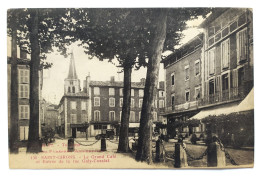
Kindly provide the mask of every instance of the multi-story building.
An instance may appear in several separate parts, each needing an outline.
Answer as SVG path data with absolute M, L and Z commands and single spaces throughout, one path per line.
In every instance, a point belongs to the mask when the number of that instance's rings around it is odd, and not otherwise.
M 64 88 L 64 94 L 60 101 L 58 108 L 59 115 L 58 116 L 58 121 L 57 127 L 58 131 L 62 137 L 84 137 L 86 136 L 88 125 L 90 114 L 90 103 L 89 99 L 88 88 L 84 87 L 82 91 L 80 85 L 80 81 L 78 78 L 76 71 L 75 63 L 73 53 L 71 55 L 69 70 L 67 78 L 65 79 Z
M 176 134 L 176 130 L 177 125 L 180 125 L 180 122 L 184 121 L 198 112 L 198 101 L 201 96 L 201 59 L 203 43 L 203 34 L 199 34 L 194 38 L 180 48 L 175 52 L 170 55 L 164 60 L 162 61 L 166 70 L 165 75 L 166 73 L 166 110 L 164 116 L 167 116 L 168 128 L 167 126 L 168 134 L 173 138 Z M 191 130 L 178 130 L 181 131 L 189 131 L 191 134 Z
M 30 112 L 30 66 L 30 59 L 27 59 L 26 55 L 24 52 L 20 51 L 20 58 L 17 58 L 18 90 L 18 115 L 17 122 L 11 122 L 10 114 L 11 98 L 12 91 L 11 88 L 11 84 L 12 80 L 11 75 L 11 66 L 10 62 L 11 58 L 8 57 L 8 92 L 9 120 L 9 127 L 13 124 L 19 125 L 18 126 L 18 137 L 17 139 L 21 141 L 27 141 L 28 139 L 29 128 Z M 41 69 L 39 72 L 39 127 L 41 127 L 41 120 L 43 120 L 42 95 L 41 92 L 42 92 L 43 78 L 43 72 Z M 39 128 L 39 135 L 41 138 L 41 128 Z
M 52 130 L 57 132 L 56 127 L 57 127 L 58 115 L 58 111 L 57 107 L 59 106 L 52 104 L 46 102 L 44 105 L 45 109 L 44 107 L 44 122 L 43 120 L 42 124 L 44 128 L 42 129 L 48 130 L 52 129 Z
M 94 136 L 102 132 L 100 130 L 109 129 L 114 129 L 116 133 L 119 133 L 119 130 L 121 119 L 123 100 L 123 82 L 119 81 L 115 81 L 113 76 L 110 81 L 90 81 L 89 85 L 90 89 L 91 109 L 91 116 L 92 114 L 90 125 L 90 135 Z M 144 93 L 145 79 L 141 79 L 141 82 L 131 82 L 131 109 L 130 114 L 129 125 L 130 133 L 138 129 L 140 123 L 141 111 Z M 165 98 L 164 89 L 163 87 L 158 89 L 157 96 L 153 104 L 153 119 L 154 123 L 162 120 L 159 113 L 164 111 Z M 159 84 L 162 86 L 165 84 Z
M 165 115 L 175 131 L 178 123 L 189 119 L 203 119 L 207 117 L 220 115 L 224 116 L 233 112 L 237 111 L 238 106 L 248 94 L 253 87 L 253 43 L 252 12 L 248 9 L 219 9 L 214 11 L 200 26 L 204 30 L 203 34 L 204 38 L 202 41 L 202 34 L 196 37 L 164 60 L 163 61 L 166 72 L 166 101 L 167 111 Z M 206 124 L 214 127 L 212 131 L 218 134 L 233 134 L 238 131 L 233 129 L 234 127 L 244 129 L 252 133 L 253 127 L 248 127 L 242 128 L 234 124 L 239 124 L 240 120 L 232 121 L 228 120 L 224 126 L 217 127 L 209 124 Z M 205 124 L 201 123 L 196 127 L 183 128 L 186 124 L 181 124 L 182 131 L 191 133 L 196 132 L 205 132 Z M 192 44 L 196 41 L 201 44 L 199 48 Z M 189 54 L 185 55 L 187 47 L 190 51 Z M 254 104 L 251 99 L 250 104 Z M 230 123 L 230 126 L 225 126 Z M 248 120 L 252 121 L 254 118 Z

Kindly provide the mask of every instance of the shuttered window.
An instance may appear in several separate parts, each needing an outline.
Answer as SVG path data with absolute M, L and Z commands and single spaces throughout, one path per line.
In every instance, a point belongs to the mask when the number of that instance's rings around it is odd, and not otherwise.
M 29 98 L 29 84 L 19 84 L 19 98 Z
M 221 43 L 221 57 L 222 65 L 222 69 L 225 69 L 229 67 L 230 55 L 230 40 L 228 39 L 224 41 Z
M 20 138 L 21 142 L 23 140 L 28 140 L 29 126 L 20 126 Z
M 19 105 L 19 119 L 29 119 L 30 116 L 29 105 Z
M 29 81 L 29 70 L 27 69 L 19 69 L 19 83 L 27 83 L 28 85 Z
M 211 49 L 208 53 L 209 67 L 208 65 L 209 71 L 209 75 L 211 75 L 215 73 L 215 48 Z
M 237 57 L 238 63 L 246 59 L 247 59 L 247 28 L 244 29 L 240 31 L 236 34 L 237 48 Z

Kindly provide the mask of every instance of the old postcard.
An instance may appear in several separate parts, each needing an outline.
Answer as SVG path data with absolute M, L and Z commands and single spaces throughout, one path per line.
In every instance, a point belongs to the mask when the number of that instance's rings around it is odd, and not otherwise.
M 9 166 L 13 169 L 50 169 L 65 168 L 76 169 L 80 168 L 103 169 L 111 168 L 130 169 L 220 168 L 241 168 L 254 166 L 254 90 L 253 69 L 254 65 L 253 50 L 253 10 L 249 8 L 79 8 L 22 8 L 7 10 L 8 52 L 7 60 L 8 78 L 8 127 L 9 149 Z

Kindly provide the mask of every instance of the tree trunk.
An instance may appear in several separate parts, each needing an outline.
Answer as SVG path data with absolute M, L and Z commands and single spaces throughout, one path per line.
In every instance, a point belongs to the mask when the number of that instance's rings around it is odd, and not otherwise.
M 124 80 L 123 99 L 123 103 L 121 119 L 121 124 L 119 138 L 118 152 L 128 152 L 129 148 L 129 141 L 128 137 L 129 123 L 130 110 L 131 96 L 131 77 L 132 69 L 131 65 L 124 64 Z
M 160 9 L 154 12 L 160 12 L 156 16 L 153 23 L 154 27 L 153 30 L 154 33 L 151 42 L 151 57 L 148 64 L 146 80 L 144 94 L 141 116 L 139 132 L 138 145 L 137 149 L 136 160 L 146 161 L 148 164 L 152 164 L 152 124 L 153 126 L 152 117 L 152 105 L 157 89 L 158 81 L 159 69 L 163 47 L 166 36 L 166 31 L 167 9 Z
M 18 153 L 18 144 L 17 146 L 18 140 L 18 122 L 19 118 L 18 111 L 18 87 L 17 60 L 17 47 L 16 43 L 17 37 L 17 30 L 15 24 L 14 24 L 12 28 L 12 37 L 11 56 L 11 77 L 9 78 L 11 81 L 11 96 L 10 100 L 9 100 L 11 104 L 10 111 L 10 119 L 9 126 L 10 124 L 9 135 L 9 147 L 10 153 Z
M 30 115 L 29 134 L 27 148 L 27 152 L 32 153 L 37 153 L 41 151 L 41 144 L 39 140 L 39 77 L 40 55 L 40 49 L 38 37 L 38 26 L 39 22 L 38 17 L 38 9 L 32 9 L 31 12 L 31 16 L 32 20 L 30 36 L 31 50 L 31 54 L 30 75 Z

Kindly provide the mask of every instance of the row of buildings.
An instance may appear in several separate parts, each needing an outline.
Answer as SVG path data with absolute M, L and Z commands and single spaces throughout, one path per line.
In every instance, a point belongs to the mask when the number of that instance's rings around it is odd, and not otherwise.
M 168 121 L 168 134 L 173 138 L 176 134 L 181 133 L 186 136 L 194 133 L 202 137 L 208 129 L 219 136 L 223 136 L 228 140 L 240 134 L 249 137 L 254 137 L 253 128 L 253 100 L 248 100 L 249 97 L 252 98 L 253 88 L 253 23 L 251 10 L 247 9 L 216 9 L 199 27 L 203 29 L 203 32 L 192 39 L 162 61 L 165 69 L 166 91 L 166 110 L 164 114 Z M 243 101 L 248 103 L 248 109 L 242 108 Z M 236 114 L 240 115 L 245 112 L 244 118 L 238 119 Z M 227 119 L 232 114 L 234 118 Z
M 59 116 L 58 118 L 59 122 L 58 127 L 61 136 L 66 137 L 74 136 L 73 137 L 87 136 L 94 136 L 101 133 L 102 130 L 113 129 L 117 135 L 118 134 L 121 120 L 123 100 L 123 82 L 114 80 L 116 79 L 112 75 L 110 81 L 91 81 L 89 74 L 83 82 L 83 90 L 80 86 L 80 81 L 77 75 L 73 53 L 72 52 L 68 75 L 64 82 L 64 94 L 60 101 L 58 108 Z M 141 79 L 140 82 L 131 82 L 131 107 L 129 125 L 130 131 L 134 132 L 134 129 L 138 129 L 140 121 L 141 111 L 144 93 L 145 79 Z M 165 99 L 164 82 L 160 82 L 156 98 L 153 104 L 153 119 L 154 123 L 163 121 L 163 117 L 159 115 L 164 112 Z
M 250 9 L 221 8 L 213 11 L 199 27 L 204 31 L 162 60 L 165 71 L 165 81 L 159 83 L 156 98 L 153 104 L 153 116 L 154 128 L 159 123 L 167 124 L 167 135 L 172 139 L 179 133 L 188 136 L 194 133 L 203 138 L 208 130 L 223 137 L 228 141 L 236 137 L 252 137 L 245 140 L 248 144 L 253 143 L 254 131 L 254 123 L 253 87 L 253 28 L 252 13 Z M 57 133 L 64 137 L 79 137 L 94 136 L 107 129 L 114 129 L 118 135 L 120 125 L 123 97 L 123 82 L 115 81 L 115 77 L 111 77 L 110 81 L 92 81 L 90 75 L 86 76 L 82 88 L 76 72 L 74 57 L 72 52 L 68 75 L 64 82 L 64 94 L 57 106 L 46 104 L 39 94 L 41 105 L 40 118 L 42 126 L 55 127 Z M 28 61 L 22 57 L 18 62 L 19 94 L 19 116 L 18 120 L 20 141 L 28 139 L 29 111 L 29 75 Z M 140 82 L 132 82 L 131 95 L 130 131 L 134 132 L 139 126 L 144 90 L 145 79 L 141 79 Z M 42 75 L 39 83 L 42 85 Z

